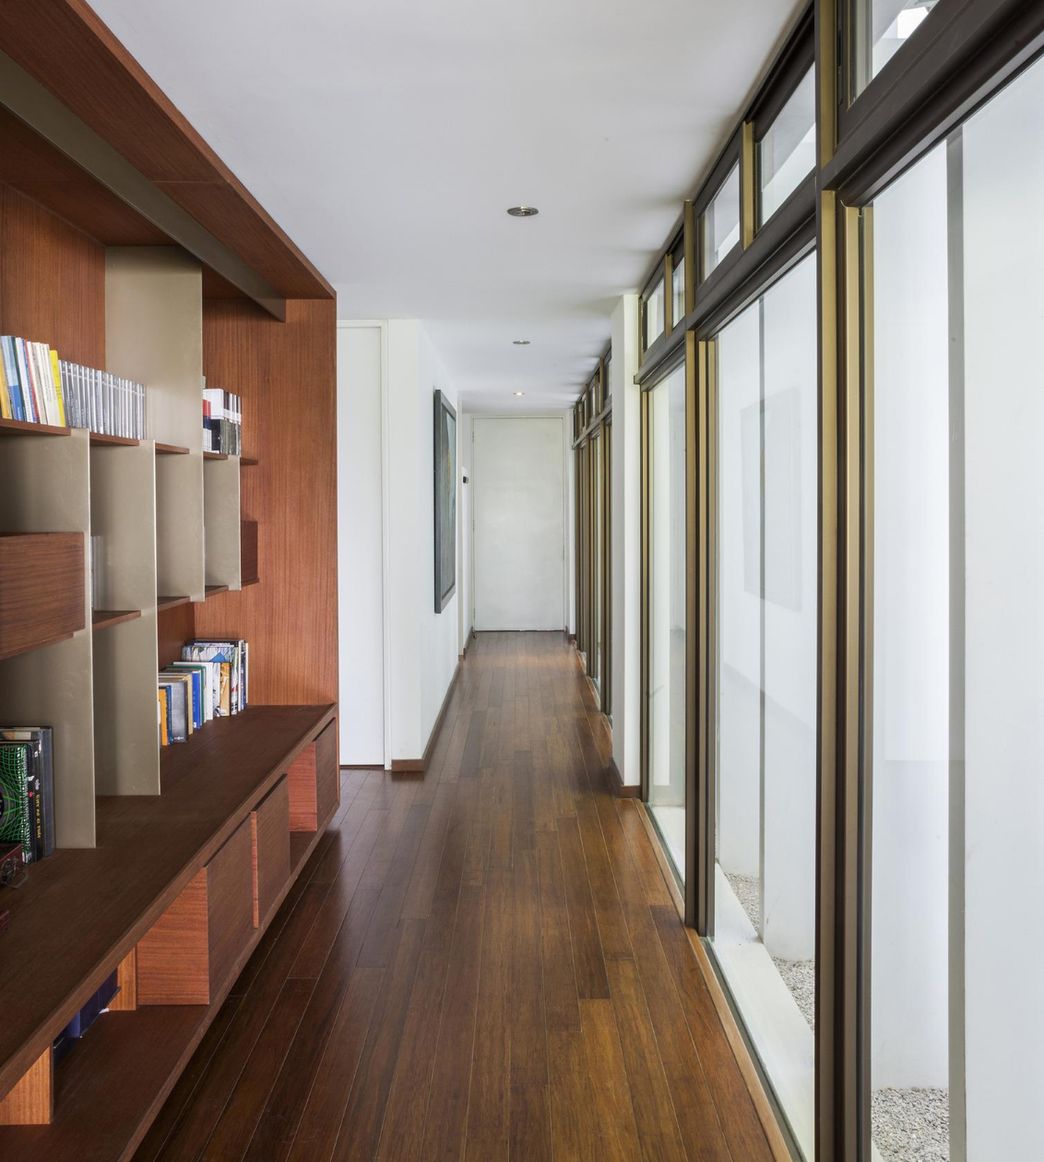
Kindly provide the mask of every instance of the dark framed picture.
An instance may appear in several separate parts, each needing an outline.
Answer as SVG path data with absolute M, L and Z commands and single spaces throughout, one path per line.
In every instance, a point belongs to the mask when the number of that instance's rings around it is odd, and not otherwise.
M 434 606 L 436 613 L 440 613 L 454 593 L 456 582 L 456 413 L 441 391 L 435 389 L 434 396 Z

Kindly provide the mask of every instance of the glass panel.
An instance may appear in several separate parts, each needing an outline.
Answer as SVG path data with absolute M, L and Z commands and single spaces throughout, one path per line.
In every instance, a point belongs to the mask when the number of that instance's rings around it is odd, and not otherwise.
M 772 123 L 759 145 L 760 222 L 766 222 L 789 195 L 814 168 L 816 140 L 814 69 L 810 69 Z
M 686 641 L 685 372 L 682 366 L 651 391 L 648 406 L 649 438 L 649 550 L 648 799 L 650 810 L 681 881 L 685 876 L 685 665 Z
M 715 910 L 713 948 L 764 1068 L 805 1157 L 812 1158 L 814 1131 L 814 1079 L 813 1062 L 815 907 L 817 621 L 817 343 L 815 259 L 809 257 L 722 331 L 718 341 L 718 632 Z
M 645 318 L 644 346 L 647 350 L 664 331 L 664 283 L 662 277 L 645 300 L 644 318 Z
M 611 352 L 605 356 L 604 371 L 604 390 L 606 402 L 610 400 L 612 396 L 611 366 L 612 359 Z
M 857 94 L 873 79 L 914 33 L 939 0 L 855 0 L 862 43 L 857 45 L 858 60 L 855 89 Z
M 1044 891 L 1042 757 L 1044 750 L 1044 617 L 1040 597 L 1044 587 L 1044 406 L 1039 353 L 1044 245 L 1038 202 L 1044 183 L 1044 65 L 1038 64 L 1003 91 L 959 132 L 877 198 L 874 205 L 874 655 L 870 1029 L 873 1140 L 884 1162 L 951 1157 L 976 1159 L 1044 1158 L 1044 1123 L 1037 1112 L 1044 1083 L 1044 1058 L 1030 1049 L 1044 1038 L 1040 985 L 1044 930 L 1035 920 Z
M 598 436 L 592 440 L 593 470 L 593 522 L 592 569 L 593 573 L 592 588 L 592 654 L 589 660 L 588 670 L 595 684 L 601 689 L 601 665 L 603 634 L 602 613 L 603 557 L 603 482 L 602 437 Z
M 707 277 L 740 240 L 740 196 L 739 167 L 737 162 L 708 206 L 700 217 L 702 250 L 702 278 Z
M 672 299 L 673 322 L 676 327 L 683 319 L 685 315 L 685 261 L 683 255 L 679 255 L 674 261 L 672 272 Z

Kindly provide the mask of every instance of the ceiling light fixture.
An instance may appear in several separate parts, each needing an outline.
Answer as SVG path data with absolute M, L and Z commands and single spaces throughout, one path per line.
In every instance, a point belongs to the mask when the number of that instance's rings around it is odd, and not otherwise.
M 526 339 L 523 338 L 519 339 L 513 339 L 513 345 L 519 346 L 523 346 L 530 345 L 531 340 Z
M 539 212 L 538 208 L 524 204 L 522 204 L 507 209 L 508 215 L 515 217 L 522 218 L 536 216 Z
M 517 397 L 522 397 L 526 394 L 522 391 L 515 391 L 514 394 Z

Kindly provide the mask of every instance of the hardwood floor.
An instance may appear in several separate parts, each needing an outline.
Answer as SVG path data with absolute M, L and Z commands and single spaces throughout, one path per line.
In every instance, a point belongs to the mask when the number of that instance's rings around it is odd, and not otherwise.
M 479 634 L 468 654 L 427 774 L 402 776 L 379 771 L 344 771 L 341 809 L 137 1154 L 137 1159 L 381 1160 L 624 1159 L 760 1161 L 773 1155 L 677 914 L 634 800 L 613 798 L 607 773 L 608 738 L 572 649 L 561 634 Z

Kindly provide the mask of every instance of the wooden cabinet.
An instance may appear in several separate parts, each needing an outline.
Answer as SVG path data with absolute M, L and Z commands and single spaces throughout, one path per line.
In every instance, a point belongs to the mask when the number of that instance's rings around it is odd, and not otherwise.
M 285 776 L 250 814 L 252 849 L 253 891 L 253 925 L 258 927 L 267 921 L 289 879 L 291 867 L 288 782 Z
M 313 832 L 328 823 L 339 803 L 339 786 L 336 735 L 336 727 L 332 723 L 297 758 L 288 772 L 288 782 L 290 801 L 290 830 L 297 832 Z
M 137 999 L 139 1005 L 209 1005 L 231 974 L 254 932 L 253 855 L 250 820 L 245 820 L 205 867 L 201 868 L 137 946 Z

